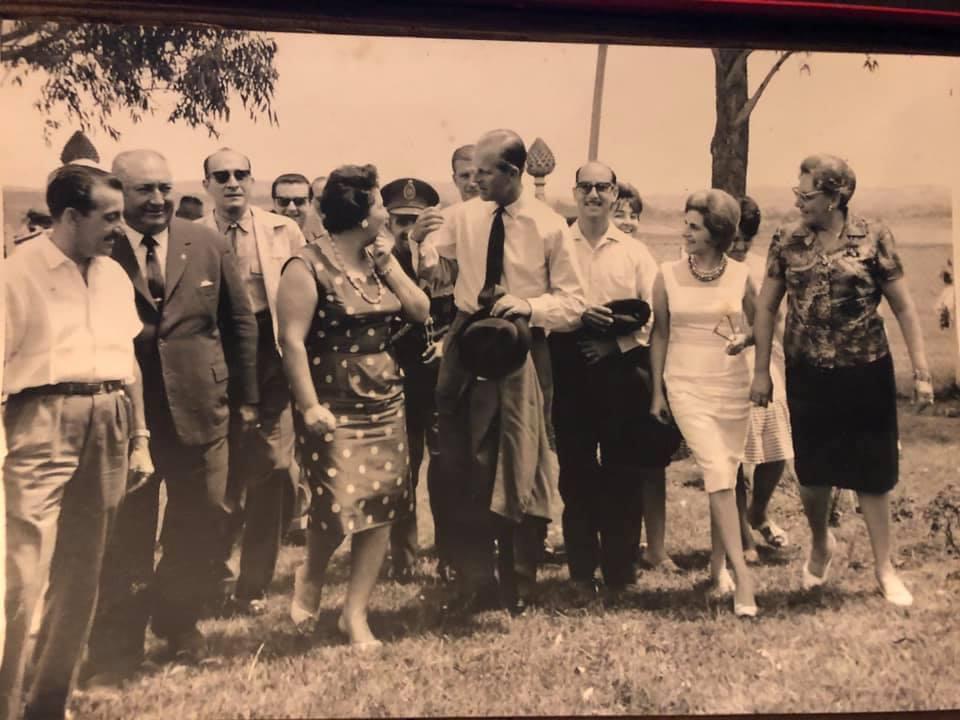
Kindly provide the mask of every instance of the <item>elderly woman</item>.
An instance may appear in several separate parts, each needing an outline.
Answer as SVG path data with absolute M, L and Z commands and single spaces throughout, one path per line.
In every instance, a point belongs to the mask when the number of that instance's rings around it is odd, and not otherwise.
M 735 492 L 737 472 L 742 460 L 750 408 L 749 397 L 750 370 L 745 355 L 732 353 L 734 346 L 743 343 L 744 316 L 752 321 L 755 292 L 746 265 L 728 260 L 725 254 L 736 233 L 741 211 L 736 200 L 721 190 L 713 189 L 692 194 L 686 201 L 683 236 L 686 258 L 663 264 L 654 286 L 654 324 L 651 346 L 653 393 L 650 413 L 667 423 L 671 413 L 704 475 L 704 486 L 709 496 L 712 544 L 710 571 L 717 592 L 734 591 L 734 609 L 736 616 L 756 616 L 754 582 L 744 560 Z M 729 558 L 735 573 L 736 586 L 726 569 L 725 558 Z
M 313 491 L 305 561 L 296 574 L 290 617 L 300 626 L 316 618 L 326 568 L 333 553 L 347 535 L 351 536 L 351 570 L 345 601 L 337 626 L 353 645 L 363 648 L 379 646 L 367 623 L 367 605 L 386 553 L 391 523 L 413 511 L 403 413 L 402 377 L 389 345 L 391 321 L 399 314 L 418 323 L 427 320 L 429 299 L 406 274 L 391 252 L 390 242 L 378 235 L 388 218 L 379 190 L 375 167 L 343 166 L 330 174 L 320 200 L 327 235 L 301 249 L 284 267 L 278 293 L 278 312 L 283 361 L 296 403 L 297 440 L 304 471 Z
M 902 330 L 914 369 L 915 393 L 922 407 L 933 402 L 933 393 L 918 316 L 910 297 L 892 234 L 882 223 L 863 219 L 847 210 L 856 185 L 855 174 L 845 161 L 831 155 L 813 155 L 800 165 L 799 185 L 793 189 L 801 220 L 776 231 L 769 249 L 766 276 L 758 303 L 755 323 L 756 365 L 751 400 L 766 407 L 774 392 L 770 369 L 774 319 L 783 297 L 787 295 L 787 316 L 784 340 L 787 397 L 792 422 L 796 472 L 801 486 L 801 496 L 812 535 L 812 546 L 802 569 L 802 586 L 809 589 L 827 582 L 836 542 L 828 527 L 829 504 L 832 486 L 856 490 L 871 542 L 878 588 L 887 600 L 899 606 L 910 606 L 914 598 L 897 575 L 891 562 L 889 494 L 898 481 L 898 437 L 894 372 L 883 322 L 878 313 L 879 302 L 886 297 Z
M 777 314 L 772 351 L 771 371 L 774 389 L 773 401 L 765 408 L 754 406 L 751 410 L 743 463 L 753 465 L 752 494 L 748 504 L 747 483 L 742 465 L 738 474 L 737 499 L 745 555 L 750 563 L 757 560 L 757 552 L 751 529 L 758 531 L 768 546 L 778 550 L 789 543 L 787 534 L 768 517 L 767 509 L 773 494 L 783 474 L 787 461 L 794 458 L 789 412 L 785 393 L 783 341 L 785 315 L 782 311 Z M 727 252 L 728 256 L 747 265 L 753 285 L 758 288 L 762 285 L 765 269 L 763 257 L 749 253 L 761 222 L 761 213 L 757 204 L 751 197 L 742 197 L 740 202 L 741 217 L 736 237 Z M 752 353 L 747 356 L 753 365 Z

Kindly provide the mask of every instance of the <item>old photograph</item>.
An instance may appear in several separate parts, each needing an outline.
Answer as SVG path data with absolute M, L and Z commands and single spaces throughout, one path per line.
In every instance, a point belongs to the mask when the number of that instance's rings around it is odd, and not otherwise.
M 960 238 L 952 223 L 960 191 L 960 57 L 884 53 L 396 37 L 10 19 L 0 25 L 2 288 L 0 575 L 0 719 L 749 714 L 936 710 L 960 707 L 960 353 L 954 270 Z

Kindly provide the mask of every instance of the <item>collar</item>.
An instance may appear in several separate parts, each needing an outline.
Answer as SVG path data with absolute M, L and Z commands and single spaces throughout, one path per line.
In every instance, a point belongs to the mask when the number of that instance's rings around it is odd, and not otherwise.
M 134 229 L 125 222 L 123 224 L 123 230 L 132 248 L 135 250 L 140 247 L 144 234 Z M 161 232 L 153 236 L 159 246 L 166 246 L 169 234 L 169 226 Z
M 528 202 L 526 195 L 526 189 L 521 186 L 521 192 L 517 199 L 504 207 L 504 214 L 516 220 L 522 214 Z M 491 214 L 495 212 L 498 205 L 491 201 L 485 201 L 492 205 Z
M 47 265 L 48 269 L 53 270 L 66 263 L 73 263 L 54 242 L 49 235 L 44 235 L 35 240 Z
M 617 228 L 613 222 L 609 221 L 608 227 L 604 235 L 594 248 L 594 252 L 609 242 L 622 242 L 632 239 L 627 234 Z M 571 235 L 575 242 L 587 242 L 587 241 L 581 229 L 579 221 L 576 221 L 570 229 Z
M 861 217 L 848 213 L 840 234 L 848 238 L 858 238 L 865 237 L 868 232 L 868 226 L 866 221 Z M 792 237 L 803 241 L 807 248 L 811 246 L 816 236 L 814 232 L 809 228 L 801 223 L 794 230 L 791 234 Z
M 249 233 L 252 220 L 252 208 L 248 207 L 243 216 L 235 222 L 226 220 L 219 215 L 215 208 L 213 212 L 213 216 L 217 227 L 222 234 L 226 234 L 226 232 L 235 227 L 245 234 Z

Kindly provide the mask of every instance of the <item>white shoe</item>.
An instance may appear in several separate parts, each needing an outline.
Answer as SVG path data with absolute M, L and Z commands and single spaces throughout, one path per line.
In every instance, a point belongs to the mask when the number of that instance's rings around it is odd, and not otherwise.
M 728 569 L 724 567 L 717 576 L 708 592 L 710 596 L 717 599 L 726 597 L 735 592 L 736 586 L 735 582 Z
M 812 550 L 807 556 L 802 568 L 802 585 L 803 589 L 808 590 L 821 586 L 827 582 L 830 570 L 835 553 L 836 545 L 836 541 L 832 533 L 828 534 L 828 546 L 830 550 L 830 555 L 825 565 L 821 576 L 814 575 L 809 569 Z
M 913 596 L 896 574 L 892 574 L 883 579 L 878 579 L 878 586 L 881 593 L 887 601 L 900 607 L 910 607 L 913 603 Z

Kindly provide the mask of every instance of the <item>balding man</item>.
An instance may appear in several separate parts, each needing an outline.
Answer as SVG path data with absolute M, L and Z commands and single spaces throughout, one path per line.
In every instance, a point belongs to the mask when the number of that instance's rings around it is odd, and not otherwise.
M 295 219 L 253 207 L 250 201 L 253 182 L 249 157 L 225 147 L 204 160 L 204 187 L 214 200 L 214 209 L 199 222 L 225 237 L 236 253 L 241 274 L 258 326 L 257 379 L 259 399 L 259 422 L 253 432 L 248 432 L 238 414 L 230 425 L 228 495 L 235 532 L 241 539 L 240 567 L 231 599 L 227 594 L 228 606 L 242 613 L 261 614 L 265 608 L 265 594 L 274 574 L 280 545 L 285 489 L 290 486 L 289 469 L 293 458 L 294 442 L 290 395 L 277 344 L 277 293 L 282 265 L 306 243 Z M 308 192 L 307 182 L 289 182 L 290 176 L 282 176 L 272 186 L 277 209 L 282 207 L 277 194 L 286 202 L 286 209 L 295 206 L 294 199 L 303 200 L 297 208 L 305 208 Z M 233 583 L 233 571 L 226 565 L 232 545 L 224 550 L 225 591 Z
M 437 403 L 440 420 L 440 460 L 445 464 L 445 477 L 456 483 L 458 499 L 454 560 L 461 587 L 452 608 L 467 611 L 475 608 L 481 588 L 491 582 L 494 572 L 493 539 L 498 538 L 501 597 L 512 614 L 522 613 L 531 598 L 550 512 L 551 461 L 544 404 L 553 389 L 544 332 L 576 328 L 584 308 L 584 294 L 568 228 L 562 217 L 523 189 L 522 177 L 527 151 L 519 135 L 509 130 L 497 130 L 484 135 L 476 145 L 474 154 L 480 198 L 456 205 L 440 227 L 425 240 L 441 256 L 457 260 L 458 270 L 454 292 L 458 313 L 449 332 L 439 373 Z M 485 380 L 467 371 L 461 358 L 460 333 L 469 316 L 485 305 L 493 316 L 525 319 L 532 329 L 533 346 L 522 367 L 499 380 Z M 432 259 L 428 248 L 421 248 L 422 270 L 429 278 Z
M 137 309 L 144 328 L 134 342 L 144 379 L 144 400 L 151 447 L 157 471 L 153 479 L 126 497 L 121 509 L 101 580 L 100 604 L 90 641 L 86 676 L 90 685 L 116 685 L 130 675 L 143 661 L 145 630 L 149 617 L 154 634 L 166 641 L 173 660 L 195 662 L 206 653 L 206 640 L 197 627 L 197 620 L 219 591 L 217 564 L 227 531 L 226 485 L 227 481 L 228 379 L 238 420 L 251 429 L 256 422 L 259 393 L 256 375 L 257 327 L 234 253 L 222 236 L 193 222 L 172 217 L 172 177 L 164 156 L 147 149 L 118 154 L 112 168 L 123 182 L 125 238 L 114 245 L 113 256 L 133 282 Z M 154 555 L 161 481 L 165 484 L 167 500 L 161 539 L 164 552 L 154 572 Z

